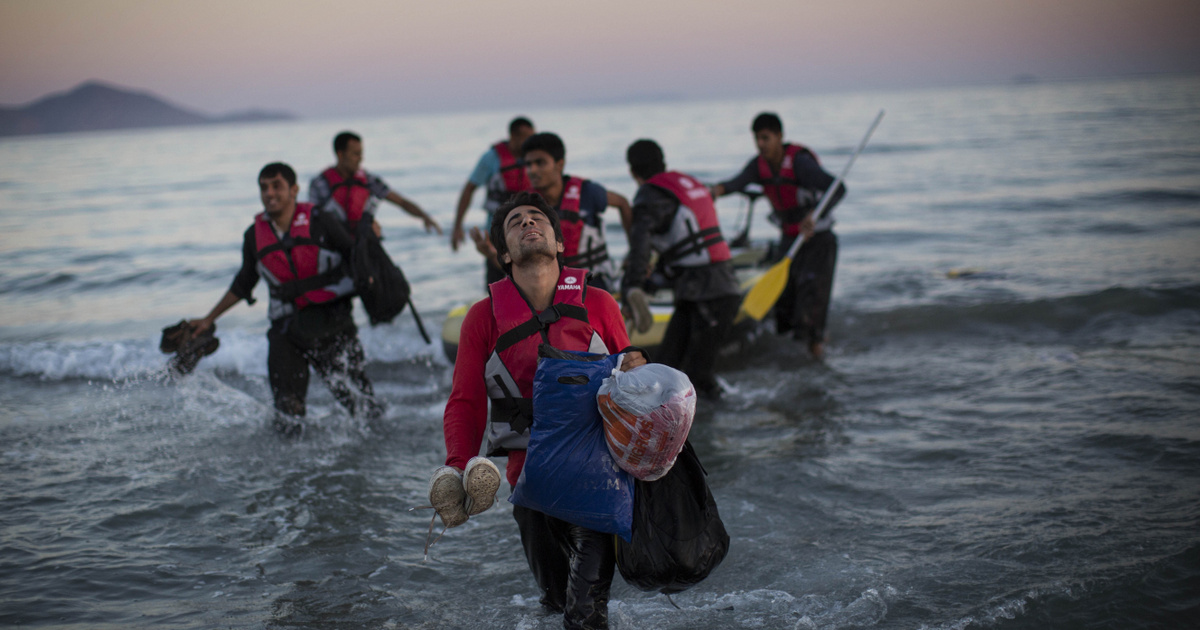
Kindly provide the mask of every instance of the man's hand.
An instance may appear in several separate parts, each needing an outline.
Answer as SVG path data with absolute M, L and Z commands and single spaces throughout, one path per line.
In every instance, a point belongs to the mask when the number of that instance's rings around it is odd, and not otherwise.
M 456 223 L 452 230 L 450 242 L 452 250 L 456 252 L 459 246 L 465 239 L 465 235 L 461 223 Z
M 372 230 L 376 236 L 378 238 L 382 239 L 382 228 L 380 224 L 379 224 L 377 220 L 372 220 Z
M 648 297 L 642 289 L 636 287 L 631 289 L 623 296 L 621 312 L 630 325 L 631 329 L 644 334 L 649 331 L 653 324 L 653 315 L 650 310 Z
M 811 238 L 815 232 L 815 218 L 812 212 L 810 212 L 801 223 L 800 230 L 804 239 Z
M 198 336 L 212 327 L 213 321 L 207 317 L 194 319 L 188 321 L 188 330 L 185 336 L 185 340 L 189 340 Z
M 437 232 L 438 235 L 442 235 L 443 232 L 439 224 L 433 219 L 427 215 L 422 217 L 424 224 L 425 231 L 428 233 L 432 230 Z
M 488 258 L 494 258 L 497 251 L 494 246 L 484 233 L 477 227 L 471 227 L 470 234 L 478 252 Z
M 628 371 L 634 368 L 647 364 L 648 362 L 644 354 L 640 351 L 626 352 L 624 355 L 619 369 L 622 371 Z

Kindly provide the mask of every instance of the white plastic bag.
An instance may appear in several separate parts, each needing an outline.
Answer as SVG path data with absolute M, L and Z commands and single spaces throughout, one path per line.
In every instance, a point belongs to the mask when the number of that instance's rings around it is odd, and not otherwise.
M 597 402 L 604 421 L 605 440 L 609 450 L 619 467 L 641 480 L 653 481 L 662 477 L 671 469 L 688 435 L 695 414 L 696 394 L 691 382 L 684 373 L 664 365 L 651 363 L 623 372 L 615 369 L 603 382 L 597 395 Z

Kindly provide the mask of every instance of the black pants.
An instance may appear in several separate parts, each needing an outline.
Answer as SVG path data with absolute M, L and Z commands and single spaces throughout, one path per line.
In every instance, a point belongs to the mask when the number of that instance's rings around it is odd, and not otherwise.
M 684 372 L 690 379 L 698 394 L 705 395 L 718 392 L 719 388 L 714 375 L 714 366 L 719 349 L 728 335 L 741 301 L 740 296 L 733 295 L 702 301 L 691 301 L 677 300 L 670 320 L 655 358 L 659 362 Z
M 364 370 L 365 357 L 349 309 L 339 310 L 330 308 L 326 311 L 300 311 L 308 316 L 274 322 L 268 333 L 268 372 L 276 409 L 289 416 L 302 417 L 306 415 L 306 398 L 310 377 L 310 366 L 316 371 L 338 401 L 353 414 L 363 412 L 369 417 L 382 416 L 383 406 L 374 396 L 373 387 Z M 324 307 L 308 307 L 316 310 Z
M 796 339 L 810 344 L 823 342 L 836 264 L 838 244 L 836 236 L 829 230 L 816 233 L 801 245 L 790 267 L 788 283 L 775 306 L 775 316 L 778 333 L 783 334 L 791 332 Z M 780 244 L 780 252 L 786 252 L 795 238 L 784 237 Z
M 607 628 L 609 593 L 615 569 L 615 549 L 612 535 L 573 525 L 540 512 L 519 506 L 514 506 L 513 515 L 518 524 L 526 558 L 542 593 L 540 602 L 548 609 L 564 611 L 563 627 L 569 630 L 584 629 L 590 630 Z

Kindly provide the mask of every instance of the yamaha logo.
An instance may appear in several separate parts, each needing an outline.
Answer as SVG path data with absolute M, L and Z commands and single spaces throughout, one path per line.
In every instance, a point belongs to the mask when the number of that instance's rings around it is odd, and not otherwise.
M 308 224 L 308 216 L 305 214 L 297 214 L 293 223 L 297 226 L 303 226 Z
M 569 276 L 564 278 L 564 283 L 568 285 L 572 285 L 577 284 L 578 278 L 574 276 Z

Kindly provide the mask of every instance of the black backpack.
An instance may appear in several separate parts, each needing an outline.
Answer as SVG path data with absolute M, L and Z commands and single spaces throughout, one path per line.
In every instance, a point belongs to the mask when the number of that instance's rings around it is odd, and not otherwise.
M 372 325 L 390 322 L 403 311 L 410 298 L 410 286 L 401 270 L 395 265 L 372 229 L 374 221 L 372 214 L 364 213 L 357 226 L 355 243 L 351 255 L 351 273 L 358 293 Z
M 629 543 L 616 537 L 616 558 L 619 571 L 627 583 L 645 591 L 658 591 L 667 594 L 680 592 L 704 580 L 722 561 L 728 551 L 730 539 L 720 518 L 715 501 L 705 480 L 706 473 L 689 441 L 684 446 L 671 469 L 665 476 L 653 482 L 635 480 L 632 537 Z

